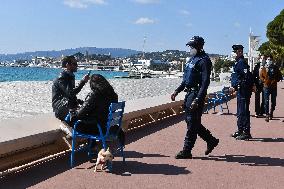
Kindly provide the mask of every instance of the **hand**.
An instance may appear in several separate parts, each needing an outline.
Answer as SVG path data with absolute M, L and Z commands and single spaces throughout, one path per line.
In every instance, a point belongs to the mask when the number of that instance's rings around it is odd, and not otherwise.
M 196 110 L 198 108 L 198 104 L 197 100 L 194 100 L 191 105 L 190 108 L 191 113 L 192 112 Z
M 171 96 L 171 100 L 174 101 L 175 101 L 175 97 L 177 96 L 177 92 L 174 92 Z
M 254 85 L 252 88 L 252 92 L 256 93 L 257 91 L 257 87 Z
M 85 75 L 84 76 L 82 79 L 86 84 L 90 78 L 91 77 L 87 74 Z

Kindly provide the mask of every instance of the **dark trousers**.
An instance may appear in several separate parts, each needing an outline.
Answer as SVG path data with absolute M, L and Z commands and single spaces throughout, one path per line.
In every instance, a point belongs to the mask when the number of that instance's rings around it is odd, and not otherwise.
M 264 94 L 262 89 L 260 89 L 256 91 L 255 94 L 255 111 L 256 115 L 260 115 L 264 114 L 265 110 L 264 112 Z
M 187 124 L 187 130 L 186 135 L 184 141 L 184 145 L 183 150 L 190 151 L 191 151 L 194 146 L 195 143 L 197 138 L 197 135 L 201 137 L 202 139 L 208 143 L 216 139 L 216 138 L 211 135 L 210 131 L 205 128 L 201 123 L 201 118 L 203 111 L 204 103 L 200 104 L 199 105 L 197 109 L 198 110 L 190 111 L 190 107 L 192 102 L 196 97 L 197 96 L 197 92 L 195 91 L 191 91 L 193 92 L 188 92 L 185 97 L 184 105 L 186 118 L 185 119 L 185 120 Z
M 268 115 L 269 115 L 269 98 L 271 95 L 271 111 L 272 113 L 275 109 L 276 105 L 277 89 L 278 88 L 274 88 L 264 87 L 263 92 L 264 92 L 265 104 L 265 114 Z
M 249 109 L 250 99 L 249 97 L 243 96 L 238 93 L 237 96 L 237 121 L 238 131 L 240 132 L 244 132 L 248 134 L 250 134 L 250 113 Z

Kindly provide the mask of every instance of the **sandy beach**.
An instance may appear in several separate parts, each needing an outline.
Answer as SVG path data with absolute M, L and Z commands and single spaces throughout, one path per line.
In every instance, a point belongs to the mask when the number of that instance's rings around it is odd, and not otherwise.
M 31 81 L 29 82 L 0 82 L 0 101 L 1 105 L 0 112 L 0 120 L 17 118 L 18 117 L 32 116 L 37 114 L 50 113 L 52 112 L 51 101 L 51 91 L 52 81 L 36 82 L 38 81 Z M 181 78 L 148 78 L 146 79 L 111 79 L 109 80 L 112 85 L 117 93 L 120 100 L 130 100 L 148 97 L 164 95 L 171 94 L 177 87 L 181 83 Z M 211 82 L 208 92 L 212 92 L 221 89 L 224 85 L 228 86 L 228 83 L 223 83 Z M 87 83 L 79 94 L 78 97 L 83 100 L 90 90 L 89 85 Z

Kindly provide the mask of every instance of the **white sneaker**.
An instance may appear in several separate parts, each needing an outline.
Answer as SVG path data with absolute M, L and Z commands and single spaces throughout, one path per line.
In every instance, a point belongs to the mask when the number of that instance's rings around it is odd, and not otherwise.
M 72 128 L 65 125 L 66 124 L 61 123 L 60 125 L 60 129 L 68 136 L 66 137 L 72 137 Z

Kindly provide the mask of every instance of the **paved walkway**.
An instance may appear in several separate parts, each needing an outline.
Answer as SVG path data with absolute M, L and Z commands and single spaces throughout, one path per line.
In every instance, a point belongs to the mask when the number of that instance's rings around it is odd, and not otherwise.
M 69 156 L 60 158 L 12 175 L 0 180 L 0 188 L 25 188 L 29 187 L 34 188 L 68 188 L 72 189 L 87 188 L 164 188 L 246 188 L 270 188 L 283 188 L 284 184 L 284 122 L 280 122 L 284 119 L 284 83 L 279 83 L 278 92 L 278 102 L 274 116 L 276 117 L 268 123 L 261 118 L 251 117 L 252 133 L 253 139 L 250 141 L 237 141 L 229 136 L 236 128 L 236 98 L 229 103 L 229 107 L 232 114 L 226 115 L 209 114 L 204 114 L 203 119 L 203 124 L 210 129 L 212 133 L 220 139 L 220 144 L 209 156 L 205 156 L 206 143 L 199 138 L 193 151 L 193 160 L 175 160 L 174 156 L 182 147 L 186 126 L 185 122 L 179 117 L 173 119 L 169 119 L 128 134 L 128 143 L 126 147 L 126 166 L 123 166 L 120 157 L 116 157 L 114 162 L 113 173 L 99 172 L 93 173 L 94 163 L 86 162 L 79 162 L 77 167 L 69 170 Z M 254 96 L 252 96 L 251 105 L 251 114 L 254 114 Z M 80 158 L 85 158 L 84 153 Z

